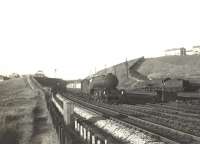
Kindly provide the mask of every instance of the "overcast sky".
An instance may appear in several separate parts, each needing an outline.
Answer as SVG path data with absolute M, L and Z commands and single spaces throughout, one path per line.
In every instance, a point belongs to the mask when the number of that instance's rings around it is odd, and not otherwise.
M 62 0 L 22 0 L 0 0 L 0 7 L 0 69 L 2 74 L 8 74 L 15 72 L 22 74 L 34 73 L 38 70 L 43 70 L 49 76 L 54 76 L 54 69 L 57 68 L 57 76 L 67 79 L 71 79 L 82 78 L 93 72 L 95 67 L 99 70 L 106 65 L 109 66 L 124 61 L 127 56 L 128 60 L 143 56 L 148 57 L 160 56 L 165 49 L 180 47 L 190 48 L 194 45 L 200 45 L 200 1 L 188 0 L 97 0 Z

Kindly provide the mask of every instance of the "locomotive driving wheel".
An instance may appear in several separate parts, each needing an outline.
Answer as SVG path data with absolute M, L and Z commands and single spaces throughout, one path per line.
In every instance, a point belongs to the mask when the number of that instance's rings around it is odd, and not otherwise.
M 107 90 L 104 90 L 103 93 L 102 97 L 103 101 L 103 103 L 108 103 L 108 94 Z
M 119 102 L 123 103 L 127 103 L 127 99 L 126 92 L 123 88 L 122 90 L 120 90 Z

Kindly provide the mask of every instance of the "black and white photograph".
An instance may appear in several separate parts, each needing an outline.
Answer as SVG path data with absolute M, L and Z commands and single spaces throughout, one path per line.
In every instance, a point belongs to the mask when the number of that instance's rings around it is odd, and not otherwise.
M 0 0 L 0 132 L 0 144 L 200 144 L 200 0 L 56 0 Z

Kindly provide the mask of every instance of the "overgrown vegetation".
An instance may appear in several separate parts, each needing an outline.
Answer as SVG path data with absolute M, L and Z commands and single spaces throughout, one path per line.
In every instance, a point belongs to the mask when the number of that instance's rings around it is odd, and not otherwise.
M 55 134 L 53 131 L 53 126 L 50 121 L 48 116 L 48 112 L 46 107 L 45 102 L 44 94 L 38 89 L 31 89 L 28 83 L 26 78 L 17 78 L 19 79 L 14 79 L 6 81 L 0 83 L 0 144 L 30 144 L 57 144 Z

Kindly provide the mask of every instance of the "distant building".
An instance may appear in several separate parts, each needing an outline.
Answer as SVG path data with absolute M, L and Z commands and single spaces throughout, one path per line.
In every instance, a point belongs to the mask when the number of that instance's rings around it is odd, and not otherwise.
M 42 70 L 38 70 L 35 74 L 36 77 L 45 77 L 45 75 L 43 71 Z
M 192 51 L 193 51 L 193 55 L 200 55 L 200 45 L 196 46 L 193 46 Z
M 198 46 L 193 46 L 192 49 L 187 50 L 186 53 L 188 55 L 200 55 L 200 45 L 196 45 Z
M 182 47 L 183 48 L 177 48 L 169 49 L 165 50 L 165 55 L 167 56 L 172 55 L 185 56 L 186 54 L 186 49 Z
M 0 75 L 0 82 L 3 81 L 4 81 L 4 76 Z
M 9 77 L 1 75 L 0 76 L 0 81 L 8 80 L 9 78 Z
M 20 75 L 16 73 L 11 73 L 13 74 L 9 75 L 9 78 L 13 79 L 14 78 L 19 78 L 20 76 Z
M 194 54 L 192 49 L 188 50 L 186 50 L 186 55 L 193 55 Z

